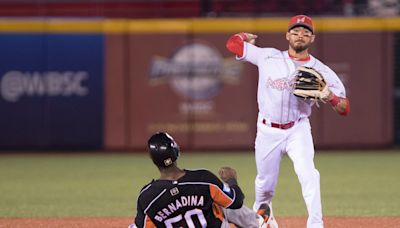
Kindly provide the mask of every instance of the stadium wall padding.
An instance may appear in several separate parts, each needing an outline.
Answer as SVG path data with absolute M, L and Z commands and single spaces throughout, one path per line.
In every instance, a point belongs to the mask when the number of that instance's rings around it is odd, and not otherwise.
M 0 124 L 2 131 L 0 135 L 0 148 L 5 149 L 98 149 L 102 148 L 103 132 L 103 85 L 103 36 L 99 34 L 51 34 L 29 33 L 0 33 L 0 40 L 0 74 L 1 92 L 0 107 L 1 113 Z
M 119 20 L 97 19 L 93 20 L 43 19 L 0 19 L 0 45 L 4 51 L 0 54 L 1 66 L 0 70 L 1 90 L 0 108 L 1 112 L 0 125 L 5 133 L 0 135 L 0 149 L 61 149 L 80 148 L 135 151 L 144 150 L 148 136 L 157 131 L 167 131 L 174 135 L 183 148 L 190 150 L 212 149 L 217 150 L 253 150 L 257 113 L 256 93 L 257 85 L 257 68 L 248 63 L 237 62 L 224 46 L 229 35 L 242 31 L 259 34 L 258 45 L 287 50 L 287 42 L 284 37 L 288 18 L 200 19 L 193 18 L 170 20 Z M 351 105 L 351 111 L 349 117 L 342 117 L 333 112 L 329 104 L 314 109 L 311 119 L 316 148 L 381 147 L 393 144 L 393 32 L 400 30 L 400 19 L 370 18 L 342 19 L 334 18 L 315 18 L 317 29 L 317 39 L 311 50 L 312 54 L 335 70 L 346 86 Z M 19 80 L 7 80 L 12 77 Z M 8 73 L 16 71 L 20 74 Z

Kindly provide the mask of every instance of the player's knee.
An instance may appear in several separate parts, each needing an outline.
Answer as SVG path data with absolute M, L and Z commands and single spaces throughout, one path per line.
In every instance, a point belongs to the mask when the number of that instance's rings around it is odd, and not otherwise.
M 318 170 L 314 168 L 311 172 L 310 170 L 311 174 L 310 177 L 312 178 L 313 182 L 319 182 L 320 180 L 320 174 Z
M 320 177 L 320 174 L 318 170 L 313 167 L 312 168 L 304 169 L 296 171 L 296 173 L 298 177 L 301 182 L 307 180 L 319 181 Z
M 276 184 L 276 182 L 268 178 L 264 178 L 257 176 L 257 178 L 255 180 L 255 187 L 259 189 L 263 189 L 265 191 L 273 191 Z

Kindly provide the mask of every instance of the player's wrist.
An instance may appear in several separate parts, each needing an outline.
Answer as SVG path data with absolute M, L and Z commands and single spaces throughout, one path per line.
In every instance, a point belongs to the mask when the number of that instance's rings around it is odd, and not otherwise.
M 331 92 L 332 96 L 330 97 L 329 98 L 329 103 L 334 107 L 340 102 L 340 98 L 334 94 L 332 93 Z
M 230 187 L 236 185 L 238 185 L 237 179 L 235 178 L 229 178 L 226 182 Z
M 248 37 L 246 33 L 245 32 L 241 32 L 235 35 L 239 36 L 243 41 L 247 41 Z

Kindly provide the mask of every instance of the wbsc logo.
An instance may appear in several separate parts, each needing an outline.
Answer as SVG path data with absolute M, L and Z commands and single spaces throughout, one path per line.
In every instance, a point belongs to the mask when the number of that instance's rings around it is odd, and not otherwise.
M 0 80 L 0 94 L 3 99 L 8 102 L 17 102 L 22 96 L 31 97 L 36 97 L 49 96 L 53 97 L 58 96 L 62 96 L 66 97 L 73 96 L 85 96 L 89 93 L 89 89 L 81 84 L 86 80 L 88 80 L 89 76 L 87 72 L 83 71 L 79 71 L 75 72 L 71 71 L 59 72 L 54 71 L 46 72 L 33 72 L 7 71 Z

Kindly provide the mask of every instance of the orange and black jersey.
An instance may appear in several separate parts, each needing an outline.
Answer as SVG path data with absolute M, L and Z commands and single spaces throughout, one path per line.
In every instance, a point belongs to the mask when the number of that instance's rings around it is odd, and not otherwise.
M 137 227 L 164 227 L 168 228 L 181 227 L 220 227 L 224 218 L 221 207 L 235 209 L 240 208 L 243 204 L 244 196 L 236 181 L 229 183 L 230 187 L 224 185 L 214 174 L 207 170 L 185 170 L 186 174 L 176 181 L 164 180 L 154 180 L 142 189 L 137 204 L 137 215 L 135 219 L 135 223 Z

